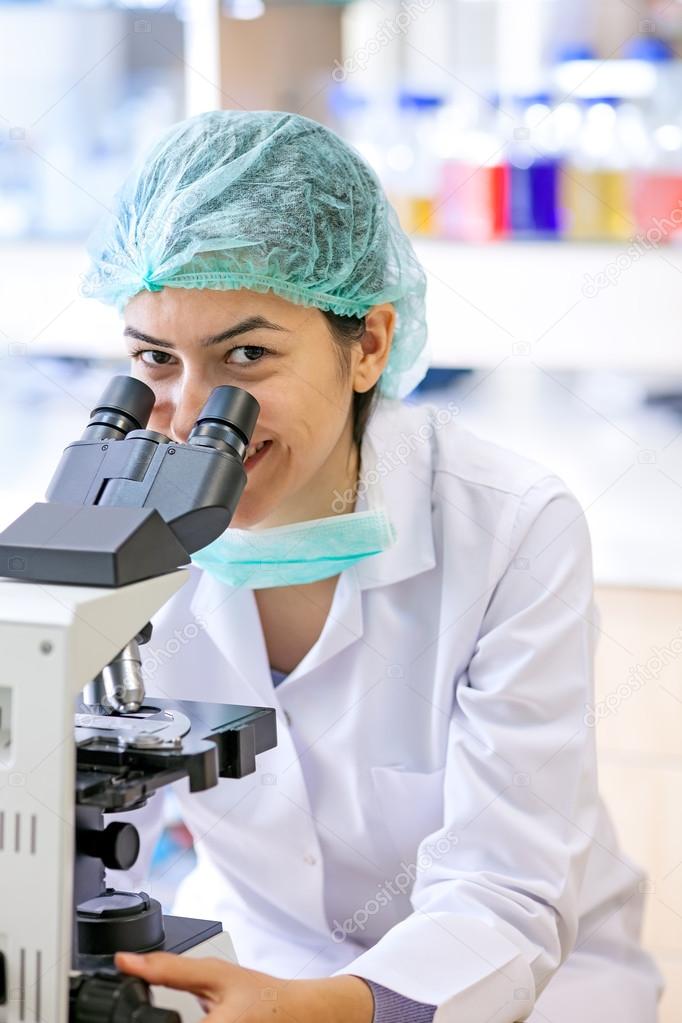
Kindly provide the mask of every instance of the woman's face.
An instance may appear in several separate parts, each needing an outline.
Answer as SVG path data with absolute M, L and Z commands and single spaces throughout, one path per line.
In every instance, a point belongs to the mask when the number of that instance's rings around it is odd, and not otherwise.
M 247 483 L 231 524 L 240 528 L 273 526 L 333 514 L 333 499 L 356 483 L 357 455 L 352 442 L 352 392 L 368 390 L 377 380 L 387 360 L 394 323 L 393 306 L 378 306 L 368 314 L 366 338 L 351 347 L 349 369 L 345 374 L 326 319 L 319 310 L 297 305 L 270 293 L 260 294 L 244 289 L 236 291 L 194 290 L 165 287 L 161 292 L 139 292 L 126 305 L 124 333 L 132 359 L 132 375 L 150 385 L 157 398 L 148 427 L 185 443 L 200 411 L 213 388 L 226 384 L 244 388 L 258 400 L 261 409 L 251 443 L 267 442 L 261 452 L 246 459 Z

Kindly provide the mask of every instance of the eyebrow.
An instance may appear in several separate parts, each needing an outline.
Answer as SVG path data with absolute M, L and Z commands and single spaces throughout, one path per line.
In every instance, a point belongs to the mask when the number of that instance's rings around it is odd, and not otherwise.
M 209 347 L 256 329 L 269 329 L 288 332 L 287 328 L 272 322 L 261 316 L 252 316 L 241 321 L 232 327 L 218 334 L 203 338 L 199 343 L 200 347 Z M 126 326 L 123 333 L 124 337 L 130 337 L 142 342 L 164 348 L 175 349 L 176 345 L 167 341 L 154 338 L 131 326 Z

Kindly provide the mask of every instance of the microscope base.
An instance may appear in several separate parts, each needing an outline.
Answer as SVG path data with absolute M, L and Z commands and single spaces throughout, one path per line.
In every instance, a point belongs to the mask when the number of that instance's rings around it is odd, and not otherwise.
M 237 963 L 231 937 L 223 931 L 221 922 L 164 915 L 165 942 L 158 951 L 170 952 L 187 956 L 219 958 L 227 962 Z M 196 997 L 188 993 L 154 985 L 151 989 L 153 1003 L 156 1007 L 178 1011 L 183 1023 L 198 1023 L 206 1016 Z M 98 970 L 114 968 L 113 957 L 80 955 L 78 959 L 78 970 L 84 973 L 94 973 Z
M 222 936 L 222 926 L 221 922 L 173 916 L 163 914 L 163 927 L 165 934 L 165 939 L 162 946 L 155 950 L 169 952 L 177 954 L 186 953 L 192 950 L 198 945 L 205 945 L 211 941 L 218 941 Z M 113 967 L 113 956 L 80 954 L 77 960 L 77 971 L 89 973 L 99 969 Z
M 186 992 L 154 986 L 151 988 L 154 1005 L 158 1007 L 177 1011 L 180 1015 L 182 1023 L 200 1023 L 206 1015 L 196 997 Z M 189 949 L 182 954 L 194 957 L 201 958 L 205 957 L 218 958 L 226 962 L 237 963 L 237 959 L 231 939 L 227 932 L 222 931 Z

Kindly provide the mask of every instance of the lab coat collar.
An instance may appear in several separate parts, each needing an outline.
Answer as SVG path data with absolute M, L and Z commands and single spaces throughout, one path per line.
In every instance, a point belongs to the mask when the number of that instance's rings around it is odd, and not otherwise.
M 435 462 L 435 430 L 428 428 L 430 413 L 427 406 L 411 406 L 398 401 L 382 398 L 365 432 L 361 450 L 361 475 L 356 511 L 369 507 L 371 489 L 375 491 L 371 496 L 372 500 L 383 501 L 396 530 L 397 540 L 393 546 L 356 564 L 355 568 L 360 588 L 367 589 L 394 583 L 433 568 L 436 562 L 432 521 L 432 499 Z
M 192 614 L 221 653 L 242 684 L 250 688 L 258 698 L 255 702 L 259 705 L 272 705 L 275 697 L 267 651 L 254 591 L 244 587 L 232 587 L 219 581 L 208 573 L 202 572 L 190 604 Z M 331 609 L 317 641 L 286 679 L 286 684 L 308 673 L 362 637 L 363 633 L 363 622 L 361 594 L 354 569 L 342 573 L 338 581 Z
M 422 423 L 428 422 L 427 412 L 418 407 L 382 399 L 368 425 L 361 446 L 361 485 L 358 489 L 356 511 L 366 508 L 370 500 L 384 503 L 398 535 L 394 545 L 380 553 L 364 559 L 340 574 L 329 615 L 317 642 L 287 677 L 287 685 L 339 653 L 364 635 L 362 591 L 394 583 L 433 568 L 435 564 L 431 500 L 433 472 L 433 432 L 424 441 L 416 432 Z M 253 590 L 243 587 L 232 587 L 201 571 L 190 605 L 191 611 L 237 674 L 264 702 L 272 704 L 274 696 L 269 663 L 257 606 Z

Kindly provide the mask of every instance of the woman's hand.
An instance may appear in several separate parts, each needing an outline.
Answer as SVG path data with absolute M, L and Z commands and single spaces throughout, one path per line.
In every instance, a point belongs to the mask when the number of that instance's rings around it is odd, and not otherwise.
M 372 1023 L 374 1003 L 371 988 L 359 977 L 348 975 L 311 980 L 284 980 L 216 958 L 194 958 L 159 952 L 141 955 L 119 952 L 115 958 L 115 966 L 123 972 L 143 978 L 149 983 L 187 991 L 196 995 L 207 1015 L 206 1023 L 262 1023 L 277 1016 L 289 1023 Z

